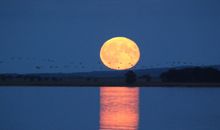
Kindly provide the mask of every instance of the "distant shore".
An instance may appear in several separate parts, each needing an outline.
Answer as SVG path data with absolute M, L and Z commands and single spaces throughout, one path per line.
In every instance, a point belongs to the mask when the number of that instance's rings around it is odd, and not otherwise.
M 164 70 L 156 69 L 146 70 L 132 71 L 132 70 L 112 72 L 97 72 L 75 73 L 45 73 L 39 74 L 41 73 L 25 74 L 0 74 L 0 87 L 6 86 L 10 87 L 11 86 L 22 86 L 29 87 L 36 86 L 42 87 L 46 86 L 55 87 L 62 87 L 67 86 L 65 87 L 89 86 L 93 87 L 104 86 L 110 86 L 145 87 L 220 87 L 220 69 L 213 67 L 188 67 L 179 69 L 175 68 L 171 68 Z
M 86 79 L 83 78 L 81 79 L 64 80 L 58 81 L 60 80 L 55 81 L 51 80 L 43 81 L 45 80 L 39 81 L 26 81 L 18 80 L 14 81 L 12 80 L 4 81 L 0 81 L 0 87 L 95 87 L 106 86 L 110 86 L 114 87 L 114 86 L 136 87 L 220 87 L 220 83 L 189 83 L 183 82 L 185 83 L 177 82 L 159 82 L 161 81 L 155 82 L 150 82 L 138 81 L 134 83 L 130 84 L 126 83 L 123 79 L 102 79 L 96 78 L 98 79 L 92 79 L 89 81 Z

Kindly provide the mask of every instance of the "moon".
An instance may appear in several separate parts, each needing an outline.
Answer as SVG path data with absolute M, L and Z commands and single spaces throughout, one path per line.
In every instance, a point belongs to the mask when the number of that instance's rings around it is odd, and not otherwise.
M 140 52 L 139 48 L 136 43 L 132 40 L 125 37 L 115 37 L 106 41 L 102 46 L 100 52 L 100 58 L 103 64 L 107 67 L 114 70 L 124 70 L 129 69 L 135 66 L 138 62 L 140 58 Z

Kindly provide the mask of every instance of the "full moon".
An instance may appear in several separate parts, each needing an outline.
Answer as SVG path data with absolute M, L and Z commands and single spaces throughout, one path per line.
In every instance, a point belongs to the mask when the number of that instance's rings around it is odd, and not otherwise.
M 109 68 L 111 69 L 118 70 L 124 70 L 129 69 L 135 66 L 139 60 L 140 56 L 140 51 L 136 43 L 130 39 L 129 39 L 125 37 L 115 37 L 106 41 L 102 46 L 100 52 L 100 58 L 103 64 Z

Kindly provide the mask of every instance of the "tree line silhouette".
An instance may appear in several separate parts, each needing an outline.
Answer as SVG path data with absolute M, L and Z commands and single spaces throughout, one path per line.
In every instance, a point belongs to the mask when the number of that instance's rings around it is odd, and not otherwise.
M 160 82 L 170 82 L 195 83 L 220 83 L 220 71 L 217 69 L 210 67 L 188 67 L 190 68 L 176 69 L 170 69 L 167 71 L 160 74 Z M 150 75 L 146 74 L 139 77 L 131 70 L 129 70 L 125 75 L 125 79 L 126 83 L 131 84 L 136 82 L 137 80 L 137 78 L 146 80 L 144 81 L 146 82 L 152 82 L 152 78 L 153 79 Z
M 161 73 L 159 77 L 160 80 L 155 80 L 155 77 L 152 77 L 148 74 L 141 75 L 137 75 L 134 71 L 130 70 L 127 71 L 124 76 L 124 81 L 128 84 L 132 84 L 138 82 L 146 83 L 153 82 L 159 82 L 164 83 L 162 82 L 178 83 L 176 82 L 183 83 L 220 83 L 220 70 L 210 67 L 187 67 L 189 68 L 176 69 L 178 68 L 173 68 Z M 9 74 L 0 74 L 0 82 L 6 82 L 19 81 L 17 82 L 23 81 L 21 82 L 26 81 L 34 83 L 39 82 L 56 82 L 63 81 L 67 79 L 68 81 L 80 78 L 81 79 L 85 79 L 85 81 L 86 82 L 97 82 L 102 79 L 100 78 L 91 76 L 91 77 L 84 77 L 71 76 L 65 77 L 59 76 L 60 77 L 53 76 L 29 75 Z M 84 82 L 84 81 L 80 81 L 83 82 Z
M 161 81 L 164 82 L 201 82 L 199 83 L 206 82 L 220 82 L 220 71 L 217 69 L 209 67 L 190 67 L 192 68 L 176 69 L 171 69 L 166 72 L 162 73 L 160 76 Z
M 39 76 L 27 75 L 13 75 L 5 74 L 1 74 L 0 77 L 0 81 L 11 81 L 15 80 L 16 82 L 16 80 L 21 81 L 28 81 L 32 82 L 36 81 L 34 82 L 39 81 L 37 82 L 44 81 L 61 81 L 62 79 L 63 78 L 53 77 L 43 77 Z

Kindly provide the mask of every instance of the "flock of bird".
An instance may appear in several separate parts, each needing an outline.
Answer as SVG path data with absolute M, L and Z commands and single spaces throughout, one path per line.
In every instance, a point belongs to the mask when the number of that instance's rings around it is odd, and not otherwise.
M 44 69 L 42 68 L 57 69 L 66 69 L 70 68 L 81 69 L 86 69 L 86 68 L 88 65 L 80 61 L 81 62 L 70 62 L 64 65 L 57 65 L 58 62 L 54 59 L 49 58 L 41 59 L 26 57 L 10 57 L 10 58 L 2 60 L 0 60 L 0 65 L 11 61 L 15 62 L 20 61 L 27 61 L 32 62 L 30 61 L 41 62 L 47 62 L 47 66 L 43 65 L 34 65 L 34 68 L 37 70 Z M 165 62 L 166 66 L 170 66 L 172 67 L 179 66 L 196 65 L 191 62 L 171 61 L 173 62 Z M 152 68 L 156 68 L 164 66 L 164 64 L 155 64 L 153 65 L 143 66 L 139 67 L 142 69 Z M 104 69 L 104 65 L 101 64 L 101 62 L 98 62 L 99 69 Z M 202 66 L 202 63 L 201 65 L 198 66 Z
M 44 65 L 37 64 L 39 65 L 34 65 L 34 68 L 38 70 L 42 69 L 43 68 L 55 69 L 64 68 L 73 68 L 73 67 L 78 69 L 82 69 L 86 68 L 86 65 L 82 62 L 70 62 L 64 65 L 57 65 L 58 63 L 55 59 L 47 58 L 41 59 L 26 57 L 27 58 L 23 57 L 10 57 L 10 58 L 2 60 L 0 58 L 0 65 L 3 64 L 10 62 L 30 62 L 37 63 L 37 62 L 42 64 L 42 62 L 46 63 L 47 65 L 48 66 Z

